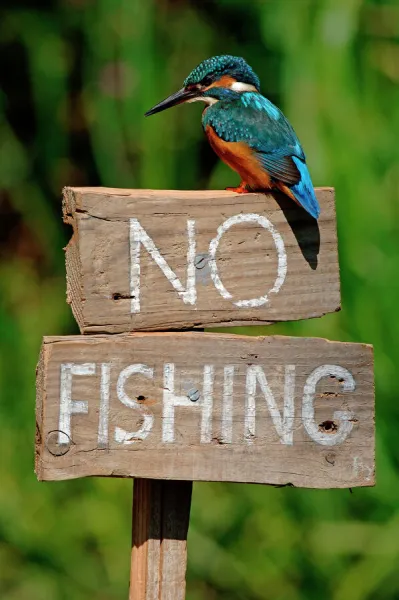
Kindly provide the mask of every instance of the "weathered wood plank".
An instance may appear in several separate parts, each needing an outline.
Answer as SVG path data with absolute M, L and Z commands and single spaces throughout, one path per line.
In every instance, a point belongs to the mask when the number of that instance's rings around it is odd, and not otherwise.
M 129 600 L 184 600 L 186 583 L 185 578 L 187 559 L 187 536 L 191 503 L 192 481 L 169 481 L 146 479 L 134 479 L 134 490 L 132 534 L 132 550 L 130 592 Z
M 322 488 L 365 486 L 374 484 L 374 401 L 372 348 L 368 345 L 333 342 L 320 339 L 282 337 L 250 337 L 218 334 L 190 333 L 135 333 L 122 335 L 75 336 L 44 339 L 38 373 L 36 474 L 40 480 L 59 480 L 87 476 L 124 476 L 169 479 L 252 482 Z
M 340 306 L 340 294 L 334 198 L 334 189 L 324 188 L 315 190 L 322 210 L 318 223 L 291 201 L 279 196 L 260 194 L 237 194 L 226 192 L 119 190 L 103 188 L 64 188 L 64 219 L 73 226 L 74 234 L 66 250 L 67 280 L 67 297 L 82 333 L 121 333 L 134 330 L 184 329 L 257 323 L 261 324 L 314 317 L 338 310 Z

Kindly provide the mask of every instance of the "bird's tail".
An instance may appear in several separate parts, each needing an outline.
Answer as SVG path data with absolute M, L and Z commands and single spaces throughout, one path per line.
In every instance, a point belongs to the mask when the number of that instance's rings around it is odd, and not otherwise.
M 306 164 L 300 159 L 296 157 L 292 157 L 300 173 L 300 179 L 297 184 L 288 186 L 295 199 L 313 218 L 318 219 L 320 212 L 320 208 L 314 192 L 314 190 L 310 175 Z

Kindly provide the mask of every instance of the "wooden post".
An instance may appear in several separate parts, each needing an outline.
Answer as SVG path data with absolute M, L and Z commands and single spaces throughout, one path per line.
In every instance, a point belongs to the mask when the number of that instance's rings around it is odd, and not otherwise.
M 145 479 L 134 479 L 133 513 L 132 518 L 132 544 L 130 589 L 129 600 L 185 600 L 185 577 L 187 561 L 187 537 L 191 503 L 192 481 L 176 481 Z

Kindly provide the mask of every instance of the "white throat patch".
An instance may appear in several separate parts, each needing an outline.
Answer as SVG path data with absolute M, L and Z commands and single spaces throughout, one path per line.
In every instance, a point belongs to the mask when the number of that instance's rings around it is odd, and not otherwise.
M 187 103 L 191 103 L 195 102 L 200 101 L 204 102 L 209 105 L 216 104 L 214 103 L 218 102 L 218 99 L 207 96 L 199 96 L 186 101 Z

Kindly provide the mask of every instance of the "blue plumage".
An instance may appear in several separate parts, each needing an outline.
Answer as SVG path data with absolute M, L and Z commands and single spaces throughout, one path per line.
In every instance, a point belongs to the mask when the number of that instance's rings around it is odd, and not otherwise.
M 204 129 L 210 125 L 220 138 L 228 142 L 244 142 L 254 151 L 261 165 L 274 180 L 283 183 L 291 190 L 299 204 L 315 218 L 318 218 L 320 211 L 306 163 L 306 158 L 300 143 L 291 125 L 282 112 L 269 100 L 257 92 L 238 92 L 223 88 L 213 88 L 203 93 L 219 100 L 204 111 L 202 120 Z
M 189 75 L 184 82 L 184 87 L 210 82 L 211 84 L 214 80 L 223 75 L 228 75 L 234 78 L 238 81 L 252 85 L 258 89 L 260 88 L 260 82 L 258 77 L 243 58 L 227 55 L 222 55 L 209 58 L 200 63 Z
M 233 190 L 243 193 L 249 190 L 265 190 L 277 188 L 295 200 L 314 218 L 318 218 L 320 211 L 306 163 L 306 158 L 300 143 L 291 125 L 279 108 L 261 94 L 259 78 L 243 58 L 226 55 L 211 58 L 204 61 L 193 70 L 184 82 L 183 88 L 145 113 L 149 115 L 183 102 L 201 100 L 208 105 L 203 112 L 202 123 L 212 147 L 221 158 L 241 175 L 242 181 L 239 187 Z
M 298 183 L 292 186 L 289 186 L 292 192 L 298 201 L 309 214 L 316 219 L 319 217 L 320 212 L 320 208 L 314 192 L 313 186 L 309 172 L 306 163 L 297 157 L 292 157 L 300 173 L 300 179 Z

